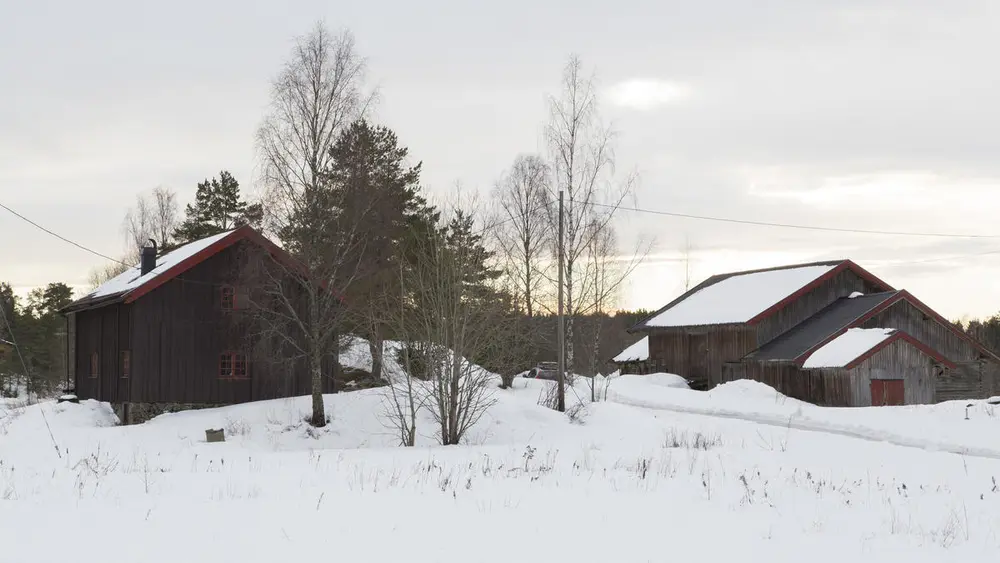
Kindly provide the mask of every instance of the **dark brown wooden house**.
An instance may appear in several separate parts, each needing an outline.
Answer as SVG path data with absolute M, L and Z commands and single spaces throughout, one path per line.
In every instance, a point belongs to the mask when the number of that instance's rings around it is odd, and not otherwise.
M 984 398 L 1000 392 L 1000 358 L 903 289 L 897 290 L 848 259 L 716 275 L 699 284 L 629 330 L 648 335 L 649 369 L 679 374 L 692 381 L 695 388 L 707 389 L 735 379 L 753 379 L 770 385 L 787 395 L 817 404 L 836 406 L 930 403 L 954 399 Z
M 111 403 L 130 421 L 138 410 L 145 412 L 228 404 L 309 394 L 310 380 L 302 361 L 274 358 L 251 337 L 254 319 L 245 308 L 248 288 L 241 280 L 239 261 L 249 253 L 264 253 L 293 265 L 294 261 L 280 248 L 249 227 L 244 227 L 188 244 L 157 257 L 155 247 L 143 249 L 143 263 L 110 280 L 64 309 L 68 326 L 68 376 L 79 399 L 94 399 Z M 332 392 L 336 360 L 328 362 L 327 392 Z

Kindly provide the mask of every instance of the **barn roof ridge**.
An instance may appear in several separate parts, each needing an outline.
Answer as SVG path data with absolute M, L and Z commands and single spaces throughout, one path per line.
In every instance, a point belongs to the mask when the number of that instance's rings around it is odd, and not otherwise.
M 850 259 L 838 259 L 808 262 L 715 274 L 696 285 L 628 329 L 630 333 L 651 330 L 659 327 L 650 322 L 687 300 L 699 292 L 726 281 L 743 276 L 750 276 L 796 270 L 827 268 L 827 270 L 820 272 L 813 278 L 800 278 L 801 283 L 796 283 L 795 279 L 785 281 L 792 284 L 785 288 L 789 292 L 772 294 L 773 301 L 766 301 L 762 310 L 756 310 L 746 318 L 735 318 L 724 322 L 714 318 L 707 322 L 694 322 L 665 325 L 673 327 L 731 324 L 755 324 L 768 317 L 802 295 L 828 279 L 847 269 L 851 270 L 877 287 L 885 288 L 885 292 L 895 289 Z

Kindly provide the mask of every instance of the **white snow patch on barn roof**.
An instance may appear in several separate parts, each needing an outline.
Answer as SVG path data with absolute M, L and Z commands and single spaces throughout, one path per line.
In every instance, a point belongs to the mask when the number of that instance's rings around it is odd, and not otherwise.
M 803 364 L 803 368 L 828 368 L 843 367 L 881 343 L 895 333 L 896 329 L 878 328 L 865 329 L 859 328 L 851 328 L 843 334 L 821 347 L 808 357 Z
M 222 233 L 192 242 L 177 248 L 157 258 L 156 267 L 144 276 L 140 276 L 140 265 L 135 266 L 102 284 L 96 289 L 85 297 L 95 298 L 122 293 L 134 290 L 147 283 L 179 263 L 187 259 L 235 231 L 230 230 Z
M 649 338 L 646 336 L 637 342 L 629 346 L 618 355 L 614 357 L 613 362 L 623 362 L 644 361 L 649 359 Z
M 739 323 L 746 322 L 833 269 L 837 265 L 814 265 L 734 275 L 698 291 L 646 322 L 645 327 L 668 327 Z

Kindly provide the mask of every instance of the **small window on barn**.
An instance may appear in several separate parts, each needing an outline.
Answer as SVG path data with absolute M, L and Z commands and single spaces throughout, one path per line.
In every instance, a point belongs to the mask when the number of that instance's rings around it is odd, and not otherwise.
M 90 377 L 92 378 L 97 378 L 99 375 L 99 355 L 96 351 L 91 354 Z
M 121 378 L 130 378 L 130 350 L 122 350 L 121 353 Z
M 221 287 L 221 309 L 224 311 L 233 311 L 236 307 L 236 292 L 234 286 L 225 285 Z
M 244 379 L 248 377 L 248 366 L 247 357 L 242 354 L 233 354 L 233 377 L 237 379 Z
M 229 379 L 233 378 L 234 371 L 233 360 L 233 355 L 229 353 L 224 353 L 220 355 L 219 373 L 219 377 L 223 379 Z

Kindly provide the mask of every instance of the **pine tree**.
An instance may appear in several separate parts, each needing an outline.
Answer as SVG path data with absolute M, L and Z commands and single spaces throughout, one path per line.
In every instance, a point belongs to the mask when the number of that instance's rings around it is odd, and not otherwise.
M 263 216 L 263 207 L 259 204 L 250 204 L 241 198 L 239 183 L 229 172 L 222 170 L 217 179 L 206 180 L 198 184 L 194 203 L 186 205 L 186 216 L 184 221 L 174 232 L 175 244 L 179 245 L 225 232 L 244 225 L 259 226 Z

